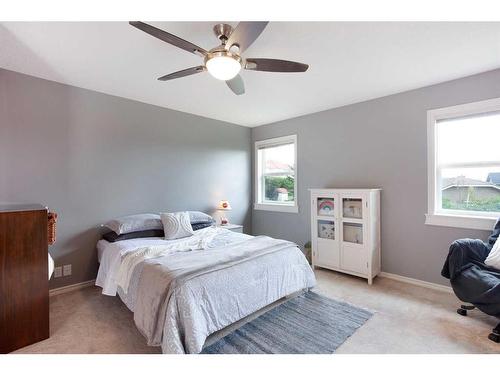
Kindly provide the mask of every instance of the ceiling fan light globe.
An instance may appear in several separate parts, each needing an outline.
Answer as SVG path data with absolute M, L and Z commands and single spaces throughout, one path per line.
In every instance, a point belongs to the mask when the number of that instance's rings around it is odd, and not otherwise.
M 241 69 L 241 65 L 239 61 L 233 57 L 227 56 L 214 56 L 206 61 L 206 67 L 209 72 L 214 78 L 225 81 L 230 80 L 236 76 Z

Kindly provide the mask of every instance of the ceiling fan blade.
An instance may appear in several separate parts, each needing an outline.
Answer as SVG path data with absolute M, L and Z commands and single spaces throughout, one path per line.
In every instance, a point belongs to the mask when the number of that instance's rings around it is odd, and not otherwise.
M 301 63 L 291 61 L 274 59 L 260 58 L 247 58 L 245 64 L 245 69 L 250 70 L 260 71 L 275 72 L 304 72 L 308 70 L 309 65 Z
M 269 22 L 265 22 L 240 22 L 231 34 L 228 39 L 226 43 L 226 49 L 228 50 L 234 45 L 238 45 L 240 54 L 250 46 L 259 36 L 265 28 Z
M 172 73 L 166 75 L 159 78 L 158 79 L 158 80 L 163 81 L 165 81 L 183 77 L 195 74 L 200 73 L 206 70 L 207 69 L 203 66 L 196 66 Z
M 227 86 L 237 95 L 241 95 L 245 93 L 245 89 L 243 80 L 240 75 L 236 75 L 233 79 L 226 81 Z
M 207 51 L 200 47 L 174 35 L 150 25 L 139 21 L 130 21 L 129 24 L 163 41 L 192 53 L 204 56 L 207 54 Z

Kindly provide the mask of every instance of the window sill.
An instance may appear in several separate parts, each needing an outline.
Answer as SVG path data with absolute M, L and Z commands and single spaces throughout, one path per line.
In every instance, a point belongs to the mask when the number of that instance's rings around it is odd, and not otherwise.
M 496 218 L 487 217 L 471 216 L 464 216 L 444 214 L 426 214 L 425 224 L 430 225 L 440 226 L 461 228 L 481 230 L 486 230 L 491 231 L 493 228 L 497 220 Z
M 294 205 L 289 205 L 271 204 L 267 204 L 255 203 L 254 205 L 254 209 L 257 210 L 272 211 L 279 212 L 294 213 L 298 213 L 298 206 Z

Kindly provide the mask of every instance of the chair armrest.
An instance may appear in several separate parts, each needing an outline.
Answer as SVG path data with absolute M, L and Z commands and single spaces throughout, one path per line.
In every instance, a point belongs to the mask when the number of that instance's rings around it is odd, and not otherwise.
M 492 248 L 482 241 L 477 239 L 461 239 L 453 242 L 450 247 L 448 255 L 442 270 L 441 275 L 451 280 L 465 269 L 474 264 L 478 265 L 481 267 L 485 267 L 484 262 Z

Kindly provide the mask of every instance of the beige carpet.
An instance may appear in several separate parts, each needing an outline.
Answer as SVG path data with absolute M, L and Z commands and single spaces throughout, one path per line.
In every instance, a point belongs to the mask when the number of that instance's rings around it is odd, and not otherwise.
M 487 340 L 487 335 L 498 321 L 477 311 L 470 312 L 468 317 L 459 316 L 455 311 L 460 302 L 451 294 L 431 290 L 383 278 L 376 278 L 372 287 L 361 279 L 325 270 L 316 270 L 318 285 L 315 289 L 318 293 L 376 311 L 375 315 L 338 349 L 336 353 L 500 353 L 500 345 Z M 99 288 L 93 287 L 78 291 L 52 297 L 50 309 L 51 319 L 51 337 L 45 341 L 23 348 L 15 353 L 160 353 L 160 349 L 146 346 L 143 338 L 134 326 L 132 314 L 117 297 L 101 296 Z M 217 339 L 216 335 L 211 341 Z

